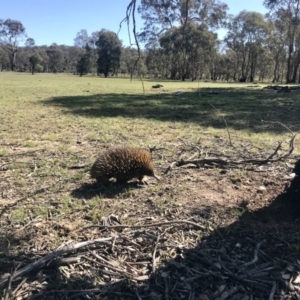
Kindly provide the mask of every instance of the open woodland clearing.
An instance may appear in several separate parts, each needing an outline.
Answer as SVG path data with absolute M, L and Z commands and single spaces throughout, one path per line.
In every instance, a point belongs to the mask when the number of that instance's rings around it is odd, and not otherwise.
M 271 155 L 282 140 L 282 145 L 274 159 L 288 150 L 291 134 L 281 123 L 298 135 L 300 131 L 300 113 L 299 90 L 281 94 L 272 89 L 263 89 L 268 84 L 250 84 L 199 82 L 176 82 L 144 79 L 145 95 L 139 79 L 117 78 L 79 77 L 67 74 L 39 74 L 34 76 L 23 73 L 1 72 L 0 78 L 0 269 L 3 273 L 0 290 L 4 299 L 87 299 L 87 295 L 94 299 L 233 299 L 297 299 L 300 245 L 299 222 L 299 209 L 296 202 L 297 192 L 289 188 L 294 164 L 299 157 L 299 141 L 296 135 L 293 154 L 281 161 L 259 165 L 248 164 L 231 167 L 220 164 L 186 164 L 169 167 L 172 163 L 192 159 L 217 158 L 238 160 L 254 158 L 263 160 Z M 150 177 L 148 185 L 141 185 L 134 181 L 122 186 L 112 183 L 106 186 L 98 185 L 89 177 L 89 168 L 100 151 L 117 143 L 143 148 L 156 147 L 152 154 L 157 174 L 163 179 L 159 183 Z M 44 261 L 38 260 L 65 246 L 103 238 L 109 239 L 57 254 Z M 126 226 L 140 225 L 142 227 L 106 228 L 120 224 Z M 158 89 L 151 88 L 158 83 L 164 86 Z M 8 274 L 17 277 L 14 281 L 9 279 Z M 37 267 L 33 262 L 42 262 Z

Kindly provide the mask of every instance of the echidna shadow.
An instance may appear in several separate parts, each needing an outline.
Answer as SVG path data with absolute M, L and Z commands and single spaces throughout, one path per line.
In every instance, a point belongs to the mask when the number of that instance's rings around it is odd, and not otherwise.
M 118 146 L 116 147 L 110 148 L 100 154 L 92 166 L 90 172 L 91 178 L 97 179 L 97 183 L 101 183 L 104 184 L 108 183 L 111 178 L 115 178 L 118 184 L 122 184 L 126 183 L 132 179 L 136 178 L 142 183 L 147 183 L 147 176 L 153 177 L 160 181 L 160 178 L 155 174 L 152 159 L 150 152 L 143 149 L 134 148 L 125 146 Z

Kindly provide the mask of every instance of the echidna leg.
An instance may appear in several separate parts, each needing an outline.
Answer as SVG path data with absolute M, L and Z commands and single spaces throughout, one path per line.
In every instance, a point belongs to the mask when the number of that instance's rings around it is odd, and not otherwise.
M 147 176 L 143 175 L 141 176 L 138 177 L 138 178 L 140 182 L 144 184 L 148 184 L 147 180 Z

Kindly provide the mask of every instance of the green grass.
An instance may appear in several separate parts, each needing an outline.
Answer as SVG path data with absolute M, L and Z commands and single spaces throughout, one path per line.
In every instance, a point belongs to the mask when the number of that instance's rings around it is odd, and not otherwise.
M 19 222 L 24 221 L 24 220 L 26 217 L 26 212 L 24 208 L 15 208 L 17 209 L 13 210 L 12 215 L 12 217 L 11 215 L 13 221 L 15 222 Z
M 2 156 L 6 156 L 7 154 L 7 150 L 4 149 L 0 149 L 0 158 Z
M 133 145 L 154 144 L 162 140 L 167 141 L 173 141 L 181 137 L 188 137 L 192 139 L 197 139 L 206 135 L 226 135 L 224 116 L 233 135 L 237 133 L 247 139 L 262 141 L 271 144 L 278 134 L 282 134 L 285 130 L 278 125 L 273 125 L 261 122 L 261 120 L 278 121 L 290 126 L 292 130 L 299 131 L 299 122 L 300 106 L 297 101 L 298 95 L 294 93 L 286 94 L 279 94 L 258 88 L 254 90 L 247 88 L 248 84 L 231 84 L 215 83 L 179 82 L 163 81 L 163 88 L 159 90 L 150 88 L 157 81 L 145 80 L 146 95 L 143 95 L 142 86 L 139 80 L 134 80 L 115 78 L 80 77 L 64 74 L 57 75 L 51 74 L 40 74 L 34 75 L 19 73 L 1 73 L 0 77 L 2 88 L 0 92 L 0 114 L 5 121 L 0 124 L 1 138 L 8 141 L 22 141 L 25 147 L 33 147 L 42 142 L 56 142 L 60 144 L 75 143 L 80 135 L 88 141 L 96 141 L 107 145 L 120 141 L 126 141 Z M 211 89 L 220 94 L 208 94 Z M 174 95 L 179 90 L 184 93 L 179 96 Z
M 0 135 L 1 141 L 0 158 L 6 159 L 12 157 L 10 167 L 12 169 L 11 186 L 22 195 L 31 195 L 33 191 L 39 189 L 56 194 L 56 200 L 63 202 L 53 213 L 71 215 L 74 208 L 82 209 L 80 204 L 63 194 L 75 188 L 76 182 L 85 182 L 88 177 L 87 173 L 88 169 L 72 171 L 68 166 L 91 163 L 101 148 L 116 144 L 126 144 L 139 147 L 157 146 L 166 148 L 169 154 L 175 155 L 178 142 L 180 138 L 208 149 L 215 147 L 218 139 L 228 140 L 228 135 L 224 121 L 226 119 L 233 143 L 238 146 L 246 142 L 253 143 L 253 152 L 276 145 L 278 140 L 287 139 L 287 131 L 279 124 L 262 123 L 261 120 L 281 122 L 296 132 L 300 132 L 300 108 L 298 93 L 284 94 L 262 89 L 263 85 L 254 89 L 245 84 L 236 83 L 182 82 L 162 81 L 163 88 L 159 89 L 150 88 L 160 80 L 144 79 L 145 95 L 139 79 L 117 78 L 80 77 L 67 74 L 40 74 L 32 75 L 24 73 L 1 72 L 0 107 Z M 91 218 L 94 223 L 100 222 L 106 210 L 102 198 L 95 197 L 90 202 Z M 13 216 L 15 220 L 21 220 L 27 217 L 27 212 L 16 206 Z M 34 214 L 47 215 L 47 206 L 42 205 L 33 210 Z M 164 199 L 155 203 L 160 207 L 164 207 L 169 200 Z M 162 157 L 155 157 L 158 165 L 167 161 Z M 299 143 L 296 138 L 295 153 L 299 153 Z M 158 186 L 148 186 L 149 191 L 162 188 Z M 228 154 L 229 148 L 224 149 L 224 154 Z M 124 210 L 121 204 L 116 210 Z M 219 94 L 210 94 L 211 89 Z M 179 90 L 182 94 L 176 95 Z M 26 158 L 24 162 L 20 157 Z

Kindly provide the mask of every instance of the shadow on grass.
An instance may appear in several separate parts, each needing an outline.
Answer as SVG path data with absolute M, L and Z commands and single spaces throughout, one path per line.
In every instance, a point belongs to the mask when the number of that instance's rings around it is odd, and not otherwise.
M 188 122 L 198 124 L 205 127 L 225 128 L 222 116 L 225 117 L 229 127 L 238 130 L 247 130 L 253 132 L 281 132 L 286 130 L 281 126 L 268 123 L 262 123 L 261 120 L 281 122 L 288 126 L 295 131 L 300 130 L 300 124 L 299 119 L 300 111 L 299 92 L 285 93 L 277 93 L 272 90 L 260 90 L 226 88 L 213 90 L 216 94 L 210 94 L 210 89 L 202 89 L 200 94 L 196 90 L 193 92 L 185 92 L 178 96 L 174 93 L 162 92 L 147 94 L 146 95 L 138 94 L 131 95 L 127 94 L 100 94 L 85 96 L 59 97 L 43 101 L 43 105 L 60 107 L 63 113 L 70 114 L 92 118 L 122 117 L 127 118 L 141 118 L 166 122 Z
M 112 276 L 114 272 L 105 268 L 83 269 L 80 277 L 68 277 L 68 272 L 63 272 L 62 267 L 44 266 L 42 271 L 27 278 L 27 283 L 36 285 L 37 289 L 29 299 L 237 299 L 299 299 L 299 289 L 288 279 L 297 277 L 300 272 L 299 260 L 300 248 L 299 218 L 300 208 L 300 159 L 294 170 L 297 175 L 291 182 L 290 186 L 275 198 L 269 206 L 253 212 L 248 212 L 245 205 L 240 207 L 241 214 L 237 221 L 227 226 L 215 230 L 203 237 L 195 248 L 189 249 L 182 247 L 177 248 L 175 257 L 165 262 L 164 266 L 157 269 L 150 279 L 137 284 L 127 278 Z M 106 282 L 100 285 L 94 283 L 94 278 L 101 276 Z M 175 228 L 187 236 L 191 228 Z M 94 245 L 88 251 L 96 251 L 101 245 Z M 21 256 L 13 261 L 23 261 Z M 21 280 L 13 284 L 14 288 Z M 230 214 L 229 208 L 225 216 Z M 4 256 L 0 262 L 6 261 Z M 143 259 L 151 261 L 151 257 Z M 160 249 L 167 252 L 169 249 Z
M 125 192 L 131 189 L 138 189 L 143 188 L 143 184 L 142 184 L 137 181 L 132 181 L 125 184 L 120 184 L 112 181 L 108 184 L 86 183 L 72 191 L 71 194 L 74 198 L 81 199 L 83 199 L 82 198 L 87 200 L 92 199 L 97 196 L 105 197 L 110 199 L 115 197 L 117 195 Z

